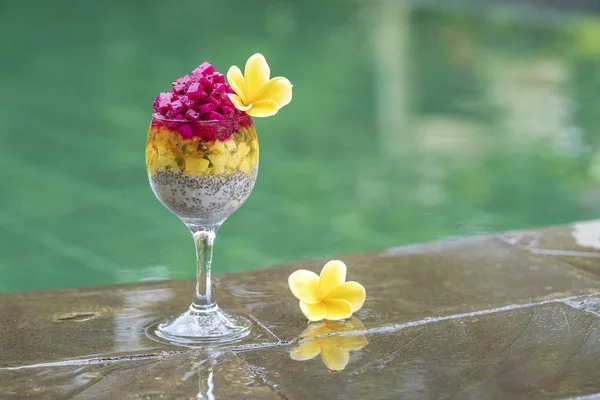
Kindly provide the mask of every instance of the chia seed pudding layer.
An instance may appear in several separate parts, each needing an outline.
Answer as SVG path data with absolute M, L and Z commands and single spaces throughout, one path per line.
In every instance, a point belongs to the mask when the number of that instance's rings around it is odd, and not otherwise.
M 181 219 L 198 224 L 212 225 L 219 224 L 228 217 L 247 200 L 254 186 L 258 170 L 258 165 L 254 165 L 250 176 L 240 171 L 230 174 L 197 176 L 187 175 L 180 171 L 164 170 L 158 171 L 154 174 L 149 176 L 151 186 L 158 199 L 172 212 Z

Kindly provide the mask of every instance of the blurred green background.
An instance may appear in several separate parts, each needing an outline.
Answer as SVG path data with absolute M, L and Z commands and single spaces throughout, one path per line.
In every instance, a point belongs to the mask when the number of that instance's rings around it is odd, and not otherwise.
M 427 7 L 388 1 L 198 1 L 66 1 L 4 2 L 0 5 L 0 84 L 3 100 L 0 109 L 0 292 L 190 277 L 194 275 L 192 238 L 184 226 L 156 200 L 148 185 L 144 164 L 144 144 L 154 96 L 206 59 L 224 73 L 231 64 L 241 65 L 257 50 L 267 56 L 273 75 L 287 76 L 294 85 L 294 101 L 275 117 L 256 121 L 261 147 L 261 166 L 257 185 L 249 201 L 222 226 L 215 249 L 216 273 L 413 243 L 596 218 L 600 209 L 600 19 L 594 16 L 511 5 Z

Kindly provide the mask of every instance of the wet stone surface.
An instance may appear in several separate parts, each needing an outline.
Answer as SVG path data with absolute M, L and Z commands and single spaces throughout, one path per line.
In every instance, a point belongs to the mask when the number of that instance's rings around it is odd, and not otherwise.
M 414 321 L 515 305 L 600 291 L 599 282 L 574 270 L 550 263 L 538 257 L 516 249 L 492 237 L 486 237 L 443 243 L 434 243 L 387 250 L 382 252 L 339 257 L 349 266 L 348 280 L 356 280 L 365 286 L 368 295 L 364 308 L 355 315 L 360 318 L 367 329 L 410 322 Z M 319 260 L 301 264 L 278 267 L 282 276 L 275 278 L 272 268 L 230 274 L 224 279 L 220 279 L 221 287 L 232 293 L 258 318 L 281 339 L 288 340 L 294 338 L 305 326 L 297 303 L 290 293 L 285 277 L 300 267 L 318 272 L 327 260 Z
M 163 399 L 197 398 L 207 398 L 213 397 L 227 399 L 239 398 L 280 399 L 278 395 L 250 368 L 241 359 L 230 352 L 214 353 L 195 352 L 189 354 L 134 361 L 122 361 L 104 364 L 72 366 L 41 367 L 24 371 L 0 371 L 0 381 L 7 383 L 3 385 L 3 397 L 48 399 L 73 397 L 79 399 L 117 398 L 122 399 Z
M 596 392 L 600 381 L 600 372 L 597 367 L 600 354 L 600 322 L 597 318 L 559 303 L 555 303 L 478 316 L 452 319 L 419 326 L 409 327 L 385 334 L 363 335 L 368 344 L 357 351 L 350 351 L 349 363 L 343 371 L 330 371 L 322 354 L 327 350 L 340 353 L 343 343 L 339 337 L 328 337 L 320 344 L 321 354 L 305 361 L 292 360 L 289 348 L 275 348 L 241 354 L 250 364 L 263 365 L 269 379 L 281 382 L 280 390 L 287 398 L 302 399 L 328 398 L 409 399 L 427 399 L 550 398 L 574 397 Z M 298 381 L 312 383 L 309 385 L 296 385 Z
M 338 257 L 349 265 L 348 279 L 363 282 L 368 294 L 364 308 L 348 321 L 307 325 L 287 287 L 287 275 L 301 267 L 319 272 L 324 260 L 217 276 L 216 296 L 223 308 L 253 318 L 257 327 L 251 337 L 233 346 L 193 349 L 159 343 L 146 336 L 145 327 L 170 314 L 186 309 L 194 282 L 187 280 L 100 288 L 0 294 L 0 398 L 91 398 L 322 399 L 364 398 L 369 399 L 460 399 L 591 398 L 600 391 L 600 261 L 595 255 L 595 222 L 586 222 L 587 235 L 572 233 L 582 229 L 581 224 L 529 232 L 516 232 L 489 237 L 405 247 L 372 253 Z
M 192 300 L 194 282 L 187 280 L 134 285 L 123 285 L 101 288 L 13 293 L 0 295 L 0 368 L 21 365 L 59 362 L 72 359 L 110 359 L 135 356 L 155 356 L 164 352 L 180 352 L 184 349 L 155 341 L 147 337 L 145 327 L 170 315 L 185 311 Z M 230 294 L 216 288 L 213 292 L 222 308 L 230 311 L 246 314 L 246 310 L 237 305 Z M 257 343 L 276 342 L 272 336 L 258 326 L 253 338 Z
M 596 278 L 600 278 L 600 220 L 578 222 L 567 227 L 559 227 L 529 231 L 512 232 L 499 235 L 499 239 L 511 245 L 522 249 L 532 254 L 553 258 L 555 262 L 573 266 L 580 271 Z

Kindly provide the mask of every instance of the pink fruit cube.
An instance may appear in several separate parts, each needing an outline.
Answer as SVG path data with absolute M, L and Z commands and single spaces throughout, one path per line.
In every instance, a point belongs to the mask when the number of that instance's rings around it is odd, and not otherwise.
M 227 95 L 223 95 L 220 97 L 221 101 L 221 105 L 223 106 L 232 107 L 233 109 L 234 105 L 233 104 Z
M 170 104 L 171 111 L 172 109 L 174 113 L 177 114 L 181 112 L 186 108 L 184 104 L 179 100 L 177 100 L 173 102 Z
M 170 109 L 170 103 L 173 97 L 171 93 L 161 93 L 156 99 L 154 103 L 153 104 L 153 108 L 157 111 L 163 114 Z
M 199 121 L 200 119 L 200 114 L 199 112 L 192 109 L 188 109 L 185 115 L 187 120 L 194 121 Z
M 182 77 L 177 79 L 176 81 L 172 83 L 173 89 L 178 92 L 185 91 L 189 86 L 192 80 L 191 79 L 189 75 L 186 75 Z
M 197 76 L 204 76 L 208 75 L 213 74 L 215 70 L 213 66 L 207 62 L 204 62 L 196 68 L 192 73 L 192 75 Z
M 216 130 L 209 126 L 204 126 L 200 124 L 194 126 L 194 136 L 197 136 L 201 138 L 201 140 L 208 142 L 212 141 L 216 139 Z
M 186 95 L 184 95 L 179 98 L 179 99 L 185 107 L 187 109 L 193 108 L 194 103 L 195 102 Z
M 189 124 L 182 123 L 184 124 L 179 124 L 177 130 L 181 135 L 183 139 L 191 139 L 193 135 L 193 133 L 192 129 Z
M 235 113 L 235 109 L 233 107 L 227 106 L 223 106 L 221 109 L 221 114 L 226 117 L 228 118 L 232 118 L 233 117 Z
M 172 88 L 174 93 L 181 94 L 185 93 L 186 90 L 185 85 L 186 87 L 185 83 L 181 82 L 178 80 L 174 82 L 172 82 Z
M 205 77 L 203 76 L 199 78 L 199 83 L 203 86 L 204 90 L 208 89 L 212 89 L 214 86 L 212 82 L 208 79 Z
M 216 107 L 217 108 L 221 106 L 221 104 L 218 99 L 217 99 L 213 96 L 207 96 L 209 97 L 205 100 L 207 103 L 211 103 L 215 105 Z
M 224 82 L 224 75 L 221 73 L 215 72 L 212 76 L 213 79 L 212 79 L 215 84 L 223 84 Z
M 202 95 L 204 94 L 202 85 L 198 82 L 194 82 L 190 84 L 190 85 L 187 92 L 187 96 L 192 99 L 194 99 L 198 98 Z
M 225 117 L 218 113 L 214 111 L 212 111 L 207 114 L 208 120 L 221 120 L 225 119 Z
M 226 91 L 227 89 L 225 84 L 224 83 L 220 83 L 215 86 L 214 92 L 217 93 L 221 94 L 226 93 Z
M 200 113 L 205 114 L 216 110 L 217 109 L 217 105 L 210 103 L 205 103 L 207 104 L 202 104 L 198 109 L 198 110 Z

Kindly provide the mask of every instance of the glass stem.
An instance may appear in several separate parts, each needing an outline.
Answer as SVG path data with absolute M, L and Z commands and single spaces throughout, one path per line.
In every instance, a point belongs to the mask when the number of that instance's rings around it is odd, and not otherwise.
M 217 306 L 212 296 L 211 275 L 211 266 L 212 262 L 213 246 L 217 228 L 205 229 L 197 229 L 191 226 L 190 229 L 194 238 L 197 262 L 196 285 L 195 294 L 191 309 L 198 312 L 207 312 L 215 310 Z

